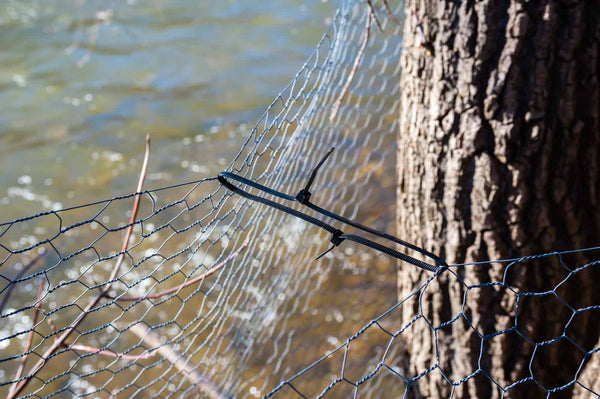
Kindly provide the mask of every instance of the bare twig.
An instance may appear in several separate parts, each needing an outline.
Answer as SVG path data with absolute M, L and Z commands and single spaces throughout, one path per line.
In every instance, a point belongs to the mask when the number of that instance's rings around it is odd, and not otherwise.
M 249 240 L 247 239 L 237 250 L 233 252 L 223 261 L 210 269 L 206 272 L 184 283 L 177 286 L 158 293 L 151 294 L 143 296 L 127 297 L 109 297 L 113 299 L 120 301 L 138 301 L 146 299 L 153 299 L 162 297 L 171 294 L 202 280 L 207 277 L 211 275 L 220 269 L 224 266 L 230 261 L 236 257 L 248 246 Z
M 61 346 L 72 350 L 91 353 L 95 353 L 112 357 L 125 359 L 132 360 L 144 359 L 149 358 L 155 355 L 155 351 L 152 351 L 146 354 L 134 355 L 129 355 L 116 352 L 109 350 L 105 350 L 91 346 L 75 344 L 73 345 L 68 345 L 64 342 Z M 51 318 L 48 318 L 47 321 L 51 332 L 56 333 L 56 328 Z
M 340 94 L 336 100 L 333 104 L 331 113 L 329 119 L 331 121 L 333 121 L 337 115 L 342 102 L 353 80 L 362 59 L 365 53 L 369 39 L 370 35 L 370 30 L 372 19 L 372 12 L 370 11 L 367 15 L 366 24 L 363 38 L 363 42 L 359 51 L 355 59 L 352 67 Z
M 391 20 L 397 25 L 400 25 L 399 21 L 396 19 L 391 10 L 387 1 L 388 0 L 383 0 L 383 3 L 385 7 L 386 11 L 386 12 Z
M 141 198 L 141 193 L 147 172 L 150 149 L 150 136 L 146 135 L 146 147 L 144 159 L 140 175 L 136 192 L 138 193 L 135 198 L 134 206 L 127 231 L 123 243 L 120 254 L 110 276 L 109 281 L 112 281 L 117 275 L 129 245 L 129 241 L 132 233 Z M 110 289 L 110 283 L 102 291 L 104 296 Z
M 120 359 L 133 360 L 146 359 L 151 357 L 155 355 L 157 351 L 153 350 L 147 353 L 138 355 L 129 355 L 112 351 L 110 350 L 102 349 L 91 346 L 83 345 L 71 345 L 67 347 L 72 350 L 77 351 L 98 354 Z
M 28 335 L 28 339 L 24 353 L 20 361 L 14 380 L 16 381 L 20 379 L 23 373 L 29 353 L 31 349 L 33 341 L 34 333 L 34 329 L 37 322 L 41 304 L 41 298 L 43 291 L 44 285 L 44 281 L 41 279 L 38 291 L 37 298 L 34 315 L 32 321 L 32 326 Z M 11 387 L 9 393 L 9 397 L 18 385 L 15 382 Z
M 379 21 L 376 15 L 374 7 L 371 0 L 366 0 L 367 3 L 369 8 L 369 13 L 374 20 L 380 31 L 381 32 L 383 32 L 383 30 L 382 26 Z
M 146 343 L 172 363 L 174 367 L 181 372 L 183 376 L 205 394 L 205 397 L 212 399 L 225 399 L 228 397 L 220 392 L 218 388 L 211 383 L 208 378 L 197 370 L 177 351 L 167 344 L 163 343 L 160 336 L 141 322 L 130 327 L 129 330 L 140 338 Z
M 57 338 L 33 367 L 29 371 L 27 376 L 15 386 L 14 390 L 8 395 L 7 399 L 14 399 L 27 385 L 43 366 L 51 355 L 59 348 L 65 345 L 66 340 L 70 335 L 96 306 L 102 298 L 104 298 L 109 291 L 111 286 L 111 282 L 116 278 L 128 247 L 135 220 L 137 216 L 143 184 L 146 176 L 150 149 L 150 136 L 146 135 L 146 147 L 144 161 L 138 184 L 137 191 L 129 227 L 125 236 L 120 254 L 114 266 L 108 282 L 92 300 L 88 304 L 79 315 L 63 333 Z
M 16 276 L 13 281 L 19 280 L 24 274 L 40 260 L 46 251 L 43 247 L 35 257 L 27 262 L 20 272 Z M 16 284 L 10 284 L 5 294 L 0 303 L 0 314 L 2 314 L 4 308 L 9 299 L 14 288 Z

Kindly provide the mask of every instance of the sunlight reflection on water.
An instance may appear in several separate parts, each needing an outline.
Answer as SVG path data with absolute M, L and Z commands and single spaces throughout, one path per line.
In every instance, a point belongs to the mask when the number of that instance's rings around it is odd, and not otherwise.
M 174 181 L 185 181 L 216 174 L 240 147 L 240 138 L 248 134 L 252 122 L 302 64 L 325 29 L 325 19 L 333 14 L 336 2 L 276 1 L 248 1 L 198 2 L 180 1 L 122 2 L 62 0 L 48 1 L 9 1 L 0 7 L 0 43 L 5 51 L 0 54 L 0 100 L 5 106 L 0 115 L 0 199 L 3 220 L 56 208 L 57 204 L 67 206 L 134 191 L 146 133 L 150 133 L 153 141 L 149 185 L 155 187 Z M 221 151 L 205 151 L 212 146 L 218 147 Z M 24 183 L 22 176 L 29 176 L 30 180 Z

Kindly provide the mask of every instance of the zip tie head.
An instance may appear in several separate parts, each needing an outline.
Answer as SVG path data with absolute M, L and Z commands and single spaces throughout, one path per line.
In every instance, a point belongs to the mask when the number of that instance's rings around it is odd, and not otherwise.
M 315 260 L 318 260 L 324 256 L 331 251 L 342 242 L 346 239 L 343 236 L 343 232 L 339 230 L 335 230 L 332 234 L 331 242 L 333 245 L 317 257 Z
M 299 191 L 295 198 L 297 201 L 304 205 L 309 202 L 311 195 L 311 194 L 308 190 L 304 189 L 303 189 Z
M 333 246 L 337 246 L 342 242 L 343 242 L 345 238 L 343 238 L 343 232 L 339 230 L 335 230 L 332 234 L 332 237 L 330 241 L 335 245 Z

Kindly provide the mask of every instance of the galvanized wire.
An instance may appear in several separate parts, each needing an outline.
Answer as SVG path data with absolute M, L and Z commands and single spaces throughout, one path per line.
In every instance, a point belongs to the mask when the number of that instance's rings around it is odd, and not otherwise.
M 0 223 L 0 396 L 31 397 L 232 397 L 261 394 L 278 382 L 291 366 L 285 363 L 296 333 L 286 327 L 298 313 L 306 312 L 310 298 L 337 260 L 330 256 L 316 263 L 313 258 L 327 246 L 327 236 L 294 218 L 231 194 L 212 177 L 25 217 Z M 350 218 L 369 214 L 363 205 L 370 193 L 383 206 L 393 206 L 395 141 L 397 121 L 401 27 L 392 21 L 382 3 L 374 7 L 378 27 L 366 2 L 349 0 L 338 12 L 311 56 L 258 120 L 226 170 L 283 191 L 294 191 L 302 186 L 316 161 L 333 145 L 337 150 L 314 182 L 316 202 Z M 134 223 L 128 223 L 135 198 L 140 197 L 140 208 Z M 126 249 L 121 251 L 124 237 L 131 226 L 133 235 Z M 402 3 L 390 4 L 398 17 Z M 374 217 L 371 222 L 386 227 L 386 222 Z
M 451 388 L 478 377 L 495 381 L 499 397 L 529 385 L 542 395 L 577 388 L 599 397 L 580 371 L 585 363 L 598 356 L 600 348 L 575 341 L 570 334 L 579 317 L 599 313 L 599 303 L 570 303 L 563 291 L 570 282 L 599 267 L 600 260 L 577 265 L 564 260 L 567 255 L 586 252 L 587 258 L 600 259 L 600 248 L 550 253 L 531 257 L 450 266 L 441 273 L 466 293 L 461 310 L 434 324 L 422 305 L 422 298 L 430 293 L 440 271 L 383 313 L 364 324 L 359 314 L 332 314 L 339 319 L 340 331 L 319 332 L 313 346 L 305 346 L 312 326 L 301 327 L 310 319 L 311 299 L 326 276 L 337 268 L 373 269 L 382 257 L 364 250 L 358 255 L 346 241 L 340 250 L 315 263 L 314 258 L 328 246 L 329 236 L 297 218 L 233 194 L 212 177 L 25 217 L 0 224 L 0 397 L 130 397 L 151 398 L 190 397 L 406 397 L 412 385 L 439 372 Z M 389 229 L 395 194 L 395 162 L 401 41 L 401 1 L 374 2 L 348 0 L 337 14 L 312 55 L 257 121 L 226 170 L 282 192 L 295 193 L 305 185 L 315 164 L 334 145 L 336 150 L 314 180 L 313 201 L 324 208 L 384 231 Z M 572 373 L 572 379 L 559 385 L 538 379 L 532 365 L 513 381 L 498 383 L 493 370 L 486 369 L 487 346 L 505 334 L 530 343 L 533 357 L 551 346 L 567 343 L 581 353 L 581 363 Z M 462 322 L 480 338 L 479 366 L 460 376 L 445 371 L 438 346 L 418 355 L 430 359 L 429 366 L 417 371 L 405 369 L 403 335 L 424 322 L 437 342 L 437 332 Z M 515 323 L 500 331 L 483 331 L 469 316 L 468 296 L 480 291 L 511 298 L 514 305 L 507 314 Z M 520 307 L 532 299 L 563 307 L 570 316 L 548 338 L 538 342 L 528 337 Z M 509 277 L 534 260 L 554 269 L 555 278 L 544 290 L 524 292 L 513 286 Z M 471 283 L 460 270 L 492 267 L 501 278 L 483 283 Z M 140 210 L 133 224 L 128 223 L 134 198 L 140 197 Z M 364 326 L 352 333 L 340 329 L 351 320 Z M 131 226 L 134 233 L 125 251 L 120 252 L 124 236 Z M 387 220 L 371 210 L 373 204 L 389 211 Z M 367 304 L 371 298 L 343 298 Z M 124 259 L 116 275 L 112 275 L 120 256 Z M 345 333 L 346 341 L 339 345 L 337 338 Z M 334 219 L 324 217 L 325 222 L 335 225 Z
M 494 397 L 509 397 L 519 389 L 531 397 L 547 397 L 556 393 L 583 394 L 587 397 L 599 397 L 596 369 L 584 376 L 584 367 L 595 360 L 597 366 L 600 353 L 600 341 L 582 342 L 576 333 L 582 318 L 600 316 L 600 304 L 591 302 L 593 299 L 581 297 L 574 302 L 566 298 L 578 289 L 576 278 L 589 278 L 597 274 L 600 267 L 600 247 L 556 252 L 511 259 L 454 265 L 433 275 L 403 299 L 372 320 L 350 337 L 345 342 L 281 382 L 263 397 L 317 398 L 330 397 L 368 397 L 376 386 L 376 397 L 410 397 L 410 387 L 439 372 L 451 391 L 474 378 L 484 378 L 492 382 L 495 389 Z M 479 338 L 477 365 L 460 376 L 444 369 L 439 343 L 441 332 L 463 323 Z M 530 349 L 528 366 L 511 380 L 502 382 L 498 375 L 502 371 L 487 367 L 493 354 L 491 349 L 494 341 L 511 336 L 529 345 Z M 461 286 L 464 291 L 464 300 L 459 312 L 434 320 L 422 298 L 434 295 L 434 282 L 442 273 L 446 273 L 450 283 Z M 512 303 L 512 308 L 500 316 L 513 320 L 508 327 L 490 332 L 471 316 L 478 312 L 468 304 L 467 297 L 485 294 L 499 302 Z M 540 378 L 533 359 L 556 345 L 566 345 L 579 354 L 580 363 L 571 366 L 564 364 L 560 375 L 550 380 Z M 544 338 L 532 337 L 527 327 L 536 320 L 521 309 L 536 300 L 544 312 L 556 312 L 561 308 L 567 309 L 562 325 L 544 325 Z M 532 267 L 534 261 L 554 276 L 542 286 L 532 290 L 524 290 L 513 282 L 513 277 L 522 274 L 524 268 Z M 404 347 L 402 334 L 408 334 L 417 324 L 425 324 L 435 338 L 432 348 L 422 347 L 417 354 Z M 354 353 L 358 342 L 371 339 L 375 335 L 382 336 L 382 352 L 357 359 Z M 475 284 L 466 276 L 475 274 L 466 272 L 464 268 L 477 269 L 493 269 L 500 279 Z M 409 355 L 429 359 L 429 366 L 419 370 L 405 369 L 403 362 L 403 351 L 408 351 Z M 319 368 L 331 370 L 327 380 L 316 382 L 310 372 Z M 567 262 L 565 257 L 578 254 L 597 260 L 581 264 L 576 264 L 573 257 Z M 470 364 L 470 359 L 462 359 L 455 355 L 452 363 Z M 356 362 L 376 358 L 376 360 L 357 369 Z M 384 391 L 379 385 L 382 379 L 389 380 Z

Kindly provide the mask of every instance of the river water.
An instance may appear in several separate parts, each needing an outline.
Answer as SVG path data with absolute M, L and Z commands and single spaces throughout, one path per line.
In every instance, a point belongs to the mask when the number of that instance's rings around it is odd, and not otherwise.
M 255 120 L 311 52 L 334 12 L 334 3 L 317 1 L 185 1 L 161 0 L 141 1 L 20 0 L 5 2 L 0 8 L 0 43 L 2 47 L 0 75 L 0 101 L 3 105 L 0 117 L 0 199 L 3 221 L 47 210 L 70 206 L 134 191 L 146 133 L 151 133 L 153 150 L 148 187 L 159 187 L 175 181 L 185 181 L 211 175 L 228 161 L 241 144 L 235 137 L 236 132 L 247 134 Z M 221 139 L 223 135 L 231 136 L 230 144 L 218 151 L 202 151 L 215 136 Z
M 146 188 L 154 188 L 214 176 L 228 164 L 252 129 L 254 122 L 307 58 L 330 22 L 338 3 L 334 1 L 266 0 L 209 1 L 161 0 L 138 1 L 80 0 L 9 0 L 0 4 L 0 101 L 3 105 L 0 116 L 0 222 L 95 201 L 135 191 L 144 151 L 144 136 L 149 133 L 153 142 Z M 368 321 L 396 302 L 395 263 L 380 257 L 371 269 L 352 263 L 330 272 L 310 301 L 312 311 L 293 319 L 293 325 L 303 329 L 305 342 L 290 369 L 298 370 L 347 338 Z M 245 375 L 250 378 L 262 365 L 256 364 Z M 393 214 L 389 215 L 387 227 L 393 229 Z M 11 377 L 3 375 L 0 382 Z

